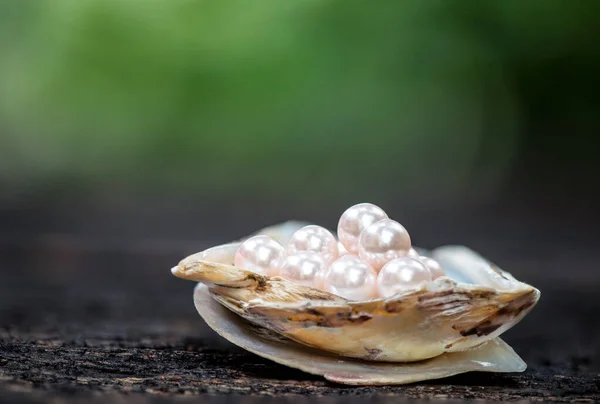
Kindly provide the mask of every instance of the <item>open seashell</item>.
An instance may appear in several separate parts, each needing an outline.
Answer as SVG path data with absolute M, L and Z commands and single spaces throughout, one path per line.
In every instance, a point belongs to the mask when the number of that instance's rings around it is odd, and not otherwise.
M 420 250 L 421 254 L 432 256 L 442 264 L 448 274 L 418 288 L 389 297 L 364 301 L 351 301 L 324 291 L 296 284 L 279 277 L 267 277 L 233 266 L 234 254 L 241 243 L 232 243 L 209 249 L 186 258 L 171 270 L 175 276 L 202 283 L 195 288 L 194 299 L 197 310 L 211 328 L 234 344 L 276 362 L 346 384 L 399 384 L 444 377 L 469 371 L 521 372 L 527 366 L 508 345 L 497 337 L 521 320 L 537 303 L 541 292 L 496 267 L 466 247 L 454 246 L 441 247 L 429 252 Z M 260 231 L 284 243 L 303 223 L 289 222 Z

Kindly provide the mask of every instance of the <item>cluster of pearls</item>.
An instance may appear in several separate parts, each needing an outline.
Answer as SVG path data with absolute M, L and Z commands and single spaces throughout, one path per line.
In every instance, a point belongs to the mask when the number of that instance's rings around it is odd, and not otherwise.
M 432 258 L 421 256 L 411 245 L 411 239 L 406 229 L 399 223 L 390 219 L 382 209 L 372 204 L 363 203 L 351 207 L 342 214 L 337 229 L 339 241 L 325 228 L 313 225 L 304 227 L 293 234 L 286 247 L 267 236 L 262 235 L 249 238 L 238 248 L 234 261 L 235 265 L 267 276 L 280 276 L 300 284 L 324 290 L 351 300 L 364 300 L 380 297 L 388 297 L 406 290 L 413 289 L 444 275 L 444 271 L 440 264 Z

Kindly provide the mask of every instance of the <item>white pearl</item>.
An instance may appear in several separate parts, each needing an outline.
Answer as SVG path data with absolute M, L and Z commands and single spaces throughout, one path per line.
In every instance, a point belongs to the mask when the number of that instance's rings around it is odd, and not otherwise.
M 411 247 L 407 255 L 407 256 L 418 259 L 421 257 L 420 255 L 415 249 Z
M 419 260 L 429 271 L 431 275 L 434 280 L 440 277 L 445 275 L 444 269 L 438 261 L 432 258 L 421 256 Z
M 337 230 L 340 241 L 349 253 L 358 254 L 358 240 L 362 231 L 377 221 L 388 218 L 387 214 L 383 210 L 377 206 L 369 203 L 361 203 L 348 208 L 341 216 L 339 221 Z
M 278 275 L 280 266 L 283 262 L 285 251 L 281 244 L 267 236 L 263 235 L 248 238 L 238 249 L 235 255 L 234 261 L 234 265 L 263 275 L 274 276 Z
M 360 234 L 358 249 L 360 258 L 377 270 L 381 268 L 388 262 L 396 258 L 403 257 L 407 255 L 411 246 L 411 241 L 408 233 L 404 227 L 397 222 L 390 219 L 384 219 L 372 224 Z
M 296 283 L 311 287 L 322 287 L 321 283 L 322 275 L 319 275 L 326 270 L 326 264 L 322 257 L 313 252 L 307 251 L 302 251 L 286 256 L 280 269 L 279 275 Z
M 337 241 L 331 232 L 322 227 L 314 225 L 309 226 L 305 226 L 294 233 L 288 243 L 287 250 L 287 254 L 290 255 L 300 251 L 310 251 L 318 254 L 329 264 L 339 257 Z
M 328 269 L 326 266 L 322 271 L 318 272 L 315 276 L 314 283 L 314 287 L 321 290 L 325 290 L 324 286 L 326 274 L 328 273 Z
M 350 254 L 350 253 L 339 240 L 338 243 L 338 249 L 339 257 L 341 257 L 345 255 Z
M 367 300 L 376 297 L 376 281 L 377 275 L 376 271 L 367 264 L 361 261 L 357 256 L 351 255 L 345 255 L 332 263 L 324 277 L 324 290 L 350 300 Z
M 428 282 L 432 280 L 430 272 L 419 260 L 408 257 L 401 257 L 393 260 L 384 265 L 377 277 L 377 288 L 379 296 L 386 298 L 403 291 L 414 288 L 425 282 Z

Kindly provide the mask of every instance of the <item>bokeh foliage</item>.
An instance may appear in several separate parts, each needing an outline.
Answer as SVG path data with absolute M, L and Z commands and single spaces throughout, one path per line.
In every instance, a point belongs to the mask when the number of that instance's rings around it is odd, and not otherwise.
M 237 194 L 313 198 L 381 198 L 402 193 L 450 199 L 460 192 L 488 195 L 498 190 L 514 168 L 523 135 L 536 108 L 571 112 L 567 117 L 591 115 L 577 92 L 559 82 L 565 70 L 574 75 L 582 61 L 596 68 L 600 63 L 597 21 L 600 1 L 404 1 L 262 0 L 258 1 L 224 0 L 4 0 L 0 5 L 0 183 L 12 191 L 76 186 L 77 192 L 178 192 L 203 195 Z

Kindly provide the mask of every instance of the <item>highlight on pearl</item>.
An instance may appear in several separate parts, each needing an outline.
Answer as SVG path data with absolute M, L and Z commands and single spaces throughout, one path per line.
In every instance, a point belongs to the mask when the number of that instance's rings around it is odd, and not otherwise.
M 339 255 L 337 241 L 331 232 L 320 226 L 310 225 L 302 228 L 294 233 L 288 243 L 286 251 L 289 256 L 299 251 L 309 251 L 314 252 L 321 256 L 327 264 L 333 262 Z
M 316 253 L 309 251 L 300 251 L 286 257 L 283 262 L 279 271 L 279 275 L 294 282 L 307 286 L 321 288 L 322 286 L 323 272 L 327 269 L 324 259 Z
M 361 259 L 377 270 L 381 269 L 386 263 L 396 258 L 407 256 L 411 247 L 411 240 L 409 235 L 405 228 L 397 222 L 390 219 L 384 219 L 372 224 L 361 233 L 358 245 L 358 252 Z
M 426 282 L 430 282 L 432 278 L 430 273 L 423 263 L 416 259 L 408 257 L 401 257 L 393 260 L 384 265 L 377 277 L 377 291 L 380 297 L 386 298 L 400 292 L 415 288 Z
M 275 276 L 279 274 L 279 269 L 283 262 L 285 254 L 284 248 L 281 244 L 269 237 L 264 235 L 259 235 L 247 239 L 238 249 L 235 255 L 234 262 L 235 266 L 246 269 L 259 274 L 271 276 Z
M 419 259 L 421 257 L 419 253 L 413 248 L 411 247 L 407 255 L 408 256 L 410 257 Z
M 337 233 L 341 242 L 349 253 L 358 254 L 358 242 L 361 232 L 375 222 L 388 218 L 387 214 L 378 206 L 368 203 L 361 203 L 348 208 L 342 215 L 338 223 Z
M 438 261 L 432 258 L 421 256 L 419 260 L 429 271 L 431 275 L 433 280 L 445 275 L 444 269 Z
M 324 286 L 325 280 L 325 278 L 328 272 L 329 269 L 326 265 L 325 268 L 321 271 L 317 272 L 314 279 L 314 287 L 321 290 L 325 290 Z
M 374 269 L 354 255 L 345 255 L 332 263 L 324 277 L 324 290 L 350 300 L 367 300 L 376 297 L 377 293 L 376 286 L 377 273 Z
M 338 249 L 339 257 L 341 257 L 345 255 L 350 254 L 350 253 L 339 240 L 338 243 Z

